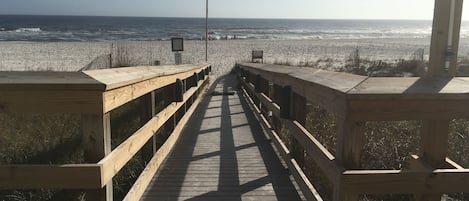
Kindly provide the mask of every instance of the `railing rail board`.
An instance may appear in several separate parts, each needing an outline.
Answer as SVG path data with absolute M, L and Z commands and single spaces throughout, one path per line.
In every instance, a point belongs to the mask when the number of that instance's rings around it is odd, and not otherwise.
M 80 164 L 76 165 L 4 165 L 0 166 L 0 189 L 35 189 L 40 188 L 63 189 L 61 188 L 70 189 L 98 189 L 102 187 L 101 179 L 101 166 L 96 164 Z
M 207 64 L 197 64 L 195 65 L 184 65 L 154 66 L 140 66 L 134 67 L 116 68 L 95 70 L 83 71 L 83 73 L 87 75 L 106 86 L 105 90 L 107 91 L 129 85 L 137 83 L 157 77 L 161 77 L 183 73 L 193 72 L 198 71 Z
M 67 90 L 71 91 L 78 90 L 105 90 L 105 85 L 100 82 L 81 72 L 0 72 L 0 90 L 20 90 L 25 89 L 34 90 L 38 89 L 45 90 Z

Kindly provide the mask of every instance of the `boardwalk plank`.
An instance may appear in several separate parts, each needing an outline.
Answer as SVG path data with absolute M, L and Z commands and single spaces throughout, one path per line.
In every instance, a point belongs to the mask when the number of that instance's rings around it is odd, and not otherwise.
M 203 100 L 187 125 L 178 143 L 163 167 L 153 179 L 142 200 L 144 201 L 157 200 L 175 201 L 180 200 L 234 200 L 238 201 L 245 200 L 305 200 L 299 192 L 288 171 L 282 163 L 273 149 L 270 141 L 262 131 L 257 121 L 254 117 L 247 104 L 241 95 L 236 94 L 232 96 L 209 96 Z M 214 90 L 223 91 L 233 90 L 236 85 L 234 77 L 230 76 L 220 79 Z

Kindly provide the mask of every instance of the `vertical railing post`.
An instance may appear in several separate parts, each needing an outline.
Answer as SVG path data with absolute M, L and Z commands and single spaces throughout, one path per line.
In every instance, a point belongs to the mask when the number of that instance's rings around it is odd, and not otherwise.
M 199 78 L 201 80 L 205 80 L 205 70 L 202 71 L 198 74 L 200 75 Z
M 175 100 L 173 101 L 178 102 L 182 102 L 184 99 L 184 84 L 182 80 L 181 79 L 177 79 L 175 83 L 175 96 L 174 94 Z
M 299 116 L 303 116 L 299 110 L 304 110 L 306 105 L 306 101 L 301 102 L 301 100 L 295 98 L 295 94 L 290 86 L 284 86 L 282 92 L 282 99 L 280 108 L 280 112 L 281 118 L 286 119 L 293 120 L 297 120 L 304 125 L 305 123 L 306 117 L 303 118 Z M 304 151 L 301 147 L 296 139 L 292 133 L 289 137 L 291 155 L 302 168 L 304 164 Z M 300 102 L 294 102 L 298 100 Z
M 262 92 L 261 87 L 262 87 L 261 84 L 261 80 L 262 78 L 260 74 L 257 74 L 255 78 L 255 84 L 254 82 L 255 87 L 255 91 L 256 93 L 260 93 Z
M 337 138 L 336 159 L 339 165 L 343 166 L 346 170 L 355 169 L 359 169 L 361 165 L 361 157 L 366 140 L 364 135 L 365 131 L 365 122 L 359 122 L 349 118 L 350 114 L 346 113 L 344 117 L 336 117 L 337 131 Z M 346 192 L 342 189 L 340 181 L 335 181 L 334 190 L 333 201 L 357 201 L 359 195 L 348 192 Z
M 291 117 L 291 104 L 292 88 L 289 86 L 284 86 L 282 90 L 281 102 L 280 109 L 280 117 L 284 119 L 290 119 Z
M 307 103 L 306 98 L 299 95 L 295 93 L 293 93 L 292 98 L 292 110 L 293 114 L 292 116 L 294 120 L 298 121 L 301 125 L 305 127 L 306 123 L 307 107 Z M 301 147 L 297 139 L 291 136 L 291 142 L 292 148 L 291 150 L 292 154 L 300 167 L 304 168 L 305 156 L 305 151 L 303 147 Z
M 431 45 L 430 49 L 429 68 L 426 77 L 433 77 L 448 76 L 452 77 L 456 75 L 459 45 L 460 30 L 462 13 L 463 0 L 435 0 L 434 16 L 433 21 Z M 449 120 L 425 120 L 422 125 L 421 134 L 420 159 L 425 163 L 434 168 L 441 168 L 447 155 L 448 147 Z M 440 201 L 443 194 L 426 194 L 422 195 L 416 195 L 418 201 Z
M 192 86 L 195 87 L 199 86 L 198 85 L 198 79 L 199 81 L 198 74 L 196 73 L 194 73 L 192 78 L 193 84 Z
M 273 96 L 272 98 L 275 103 L 277 103 L 280 107 L 280 114 L 281 112 L 282 99 L 283 91 L 283 87 L 274 83 L 273 86 Z M 278 133 L 280 133 L 281 129 L 281 123 L 280 119 L 277 118 L 279 117 L 274 116 L 273 121 L 274 122 L 273 125 L 274 130 Z
M 144 126 L 147 122 L 153 118 L 156 112 L 155 99 L 155 92 L 153 91 L 141 97 L 141 102 L 142 102 L 141 106 L 140 119 L 140 127 Z M 154 153 L 156 153 L 156 139 L 155 135 L 153 135 L 151 143 L 145 145 L 145 146 L 142 150 L 142 154 L 145 160 L 145 161 L 149 161 L 153 156 Z
M 81 124 L 83 139 L 84 161 L 88 163 L 97 163 L 112 151 L 111 142 L 110 113 L 105 114 L 86 114 L 82 115 L 81 120 Z M 87 201 L 113 201 L 113 186 L 111 180 L 103 189 L 99 190 L 91 190 L 87 191 L 85 196 Z
M 183 102 L 184 100 L 184 94 L 186 90 L 185 87 L 186 86 L 183 80 L 179 79 L 177 79 L 175 83 L 175 92 L 174 90 L 175 96 L 175 102 Z M 173 129 L 176 128 L 179 118 L 180 114 L 181 115 L 179 110 L 175 112 L 172 118 L 173 118 Z M 192 82 L 194 82 L 191 84 L 197 86 L 197 73 L 193 73 L 195 74 L 191 77 Z M 195 81 L 195 85 L 194 83 Z
M 151 113 L 152 119 L 156 114 L 156 92 L 154 91 L 152 91 L 150 96 L 151 108 Z M 157 152 L 157 138 L 156 133 L 155 133 L 152 138 L 152 144 L 153 154 Z
M 246 71 L 246 77 L 247 83 L 252 83 L 252 74 L 248 71 Z
M 448 140 L 449 124 L 449 120 L 426 120 L 428 121 L 423 121 L 421 131 L 421 138 L 419 158 L 426 164 L 436 169 L 440 168 L 444 168 L 445 161 L 448 151 Z M 430 194 L 416 195 L 417 201 L 441 201 L 442 194 Z

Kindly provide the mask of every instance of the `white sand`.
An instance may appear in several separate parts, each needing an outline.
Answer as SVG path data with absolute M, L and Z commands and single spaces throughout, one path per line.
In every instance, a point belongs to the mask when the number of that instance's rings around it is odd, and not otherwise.
M 340 68 L 353 51 L 358 47 L 361 59 L 366 59 L 390 61 L 398 59 L 408 59 L 419 48 L 424 48 L 427 60 L 430 41 L 429 37 L 421 39 L 360 39 L 324 40 L 231 40 L 209 41 L 209 61 L 212 65 L 217 76 L 229 71 L 236 62 L 250 61 L 251 51 L 255 49 L 264 50 L 265 63 L 285 63 L 298 64 L 308 62 L 314 63 L 319 59 L 325 60 L 329 58 L 334 64 L 325 68 Z M 7 71 L 49 70 L 58 71 L 77 71 L 85 66 L 98 56 L 112 52 L 116 52 L 116 44 L 112 45 L 112 42 L 91 42 L 87 43 L 67 42 L 54 43 L 24 42 L 0 42 L 0 70 Z M 128 47 L 123 51 L 134 63 L 147 64 L 158 59 L 162 64 L 174 64 L 174 56 L 171 50 L 170 41 L 157 41 L 145 42 L 121 42 L 122 46 Z M 205 61 L 205 41 L 184 41 L 183 63 L 200 63 Z M 469 52 L 469 41 L 461 41 L 460 56 L 466 56 Z

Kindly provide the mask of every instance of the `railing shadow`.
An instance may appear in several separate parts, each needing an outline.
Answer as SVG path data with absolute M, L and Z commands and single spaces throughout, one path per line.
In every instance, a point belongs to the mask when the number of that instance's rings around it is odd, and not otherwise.
M 444 87 L 446 87 L 449 82 L 451 82 L 452 78 L 449 78 L 444 77 L 440 78 L 421 78 L 419 79 L 404 92 L 405 93 L 433 93 L 437 93 L 441 91 Z

